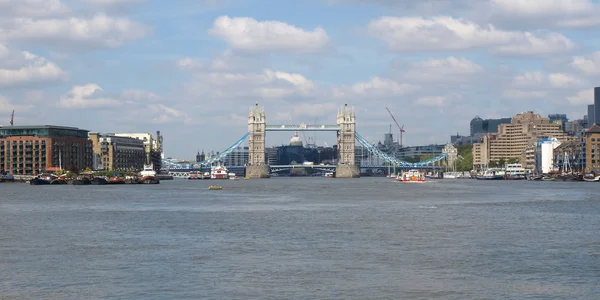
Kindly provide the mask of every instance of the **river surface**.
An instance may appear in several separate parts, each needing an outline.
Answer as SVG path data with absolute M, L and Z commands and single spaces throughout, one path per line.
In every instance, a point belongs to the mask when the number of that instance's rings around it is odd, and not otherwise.
M 600 299 L 600 183 L 451 180 L 432 181 L 422 184 L 402 184 L 386 178 L 338 179 L 312 178 L 273 178 L 262 180 L 220 181 L 223 191 L 209 191 L 206 187 L 216 181 L 165 180 L 159 185 L 87 186 L 34 186 L 12 183 L 0 183 L 0 299 Z

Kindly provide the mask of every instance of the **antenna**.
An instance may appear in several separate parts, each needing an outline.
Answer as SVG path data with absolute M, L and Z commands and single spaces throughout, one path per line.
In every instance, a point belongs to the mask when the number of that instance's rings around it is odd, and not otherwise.
M 14 110 L 13 110 L 11 115 L 10 124 L 12 126 L 13 126 L 14 120 Z

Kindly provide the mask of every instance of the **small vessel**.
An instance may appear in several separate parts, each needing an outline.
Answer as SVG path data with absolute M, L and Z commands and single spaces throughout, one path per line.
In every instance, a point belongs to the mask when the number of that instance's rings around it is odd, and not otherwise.
M 91 184 L 94 185 L 104 185 L 108 184 L 108 180 L 102 177 L 95 177 L 91 179 Z
M 139 182 L 145 184 L 159 184 L 160 182 L 156 176 L 156 172 L 154 169 L 153 164 L 148 164 L 150 165 L 144 165 L 144 169 L 140 172 L 140 177 Z
M 203 173 L 200 171 L 190 171 L 187 178 L 189 180 L 198 180 L 203 179 Z
M 210 190 L 222 190 L 222 186 L 212 185 L 207 188 Z
M 72 185 L 91 185 L 92 183 L 90 179 L 86 177 L 79 177 L 81 178 L 77 178 L 72 181 Z
M 522 166 L 521 164 L 507 164 L 505 170 L 505 179 L 508 180 L 522 180 L 526 179 L 526 171 Z
M 595 176 L 592 174 L 588 174 L 583 177 L 583 181 L 590 182 L 599 182 L 600 180 L 600 175 L 596 176 Z
M 115 175 L 108 179 L 108 184 L 125 184 L 125 181 L 117 175 Z
M 228 179 L 228 170 L 223 166 L 218 165 L 216 166 L 212 166 L 211 169 L 210 178 L 213 179 Z
M 404 183 L 423 183 L 427 180 L 426 179 L 423 173 L 415 169 L 413 169 L 406 172 L 401 173 L 403 174 L 396 180 L 403 182 Z
M 236 180 L 237 178 L 236 174 L 232 172 L 230 173 L 228 173 L 228 178 L 232 180 Z
M 250 180 L 250 177 L 244 177 L 244 180 Z
M 479 180 L 502 180 L 504 179 L 504 175 L 503 172 L 491 169 L 487 169 L 489 170 L 485 170 L 483 175 L 480 175 L 476 176 L 476 179 Z

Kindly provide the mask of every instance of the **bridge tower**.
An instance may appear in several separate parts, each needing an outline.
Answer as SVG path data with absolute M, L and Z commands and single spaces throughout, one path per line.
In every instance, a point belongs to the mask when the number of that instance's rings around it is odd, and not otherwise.
M 259 107 L 257 101 L 255 106 L 250 108 L 248 120 L 248 129 L 250 133 L 248 137 L 249 149 L 248 165 L 246 167 L 246 177 L 253 178 L 269 178 L 270 168 L 265 162 L 265 148 L 266 126 L 266 118 L 264 108 Z
M 343 108 L 337 112 L 337 123 L 340 127 L 340 129 L 337 133 L 338 143 L 338 164 L 336 170 L 336 178 L 356 178 L 360 177 L 359 167 L 355 163 L 355 114 L 353 108 L 352 110 L 345 104 Z

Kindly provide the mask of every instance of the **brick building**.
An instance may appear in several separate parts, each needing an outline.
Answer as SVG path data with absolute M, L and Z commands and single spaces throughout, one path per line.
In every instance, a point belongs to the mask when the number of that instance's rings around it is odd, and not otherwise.
M 71 169 L 75 168 L 79 170 L 92 167 L 92 145 L 88 138 L 88 130 L 71 127 L 43 125 L 39 126 L 18 126 L 0 127 L 0 171 L 5 171 L 11 174 L 35 175 L 45 171 L 53 172 L 62 169 Z

